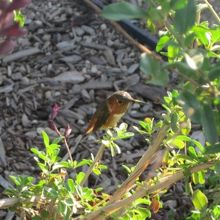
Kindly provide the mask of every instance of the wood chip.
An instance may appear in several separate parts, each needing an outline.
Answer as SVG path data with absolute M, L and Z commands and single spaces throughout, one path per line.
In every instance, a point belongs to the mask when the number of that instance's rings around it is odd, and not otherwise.
M 13 91 L 14 84 L 12 84 L 2 87 L 0 87 L 0 93 L 11 93 L 9 92 Z
M 0 185 L 5 189 L 12 188 L 12 184 L 10 183 L 4 178 L 0 175 Z
M 0 139 L 0 162 L 4 168 L 7 164 L 6 159 L 6 157 L 5 148 L 1 138 Z
M 28 49 L 16 52 L 7 56 L 3 58 L 3 62 L 5 62 L 5 63 L 13 61 L 26 57 L 37 54 L 41 52 L 39 48 L 30 48 Z
M 60 59 L 60 60 L 68 63 L 68 62 L 72 64 L 78 63 L 82 58 L 80 57 L 82 56 L 76 55 L 70 55 L 72 56 L 67 56 Z
M 81 75 L 83 74 L 77 71 L 68 71 L 66 72 L 65 72 L 53 78 L 51 78 L 51 80 L 60 82 L 64 82 L 77 83 L 84 81 L 85 78 L 83 77 L 85 76 Z
M 113 83 L 110 81 L 106 81 L 94 80 L 90 80 L 90 81 L 81 85 L 83 87 L 81 88 L 88 89 L 109 89 L 113 87 Z

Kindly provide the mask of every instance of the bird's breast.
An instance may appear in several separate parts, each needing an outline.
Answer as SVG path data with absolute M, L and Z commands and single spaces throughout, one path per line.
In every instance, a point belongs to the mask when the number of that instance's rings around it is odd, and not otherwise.
M 101 127 L 104 129 L 106 129 L 116 127 L 118 122 L 124 114 L 125 113 L 120 113 L 122 114 L 110 114 L 107 120 L 106 119 L 106 123 Z

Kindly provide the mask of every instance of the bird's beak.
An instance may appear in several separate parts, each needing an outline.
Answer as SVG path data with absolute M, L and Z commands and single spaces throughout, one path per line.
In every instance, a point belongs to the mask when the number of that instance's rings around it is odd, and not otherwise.
M 129 98 L 129 101 L 137 103 L 145 103 L 145 102 L 140 100 L 131 98 L 130 100 Z
M 137 99 L 133 99 L 133 102 L 140 103 L 145 103 L 145 102 Z

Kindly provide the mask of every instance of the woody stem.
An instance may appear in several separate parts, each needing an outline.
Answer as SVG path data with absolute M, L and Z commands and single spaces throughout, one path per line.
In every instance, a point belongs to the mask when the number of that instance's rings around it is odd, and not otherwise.
M 84 177 L 84 178 L 80 184 L 81 187 L 84 185 L 87 180 L 89 176 L 92 172 L 97 163 L 101 160 L 103 154 L 105 149 L 105 145 L 102 144 L 99 149 L 97 153 L 93 162 L 87 171 Z

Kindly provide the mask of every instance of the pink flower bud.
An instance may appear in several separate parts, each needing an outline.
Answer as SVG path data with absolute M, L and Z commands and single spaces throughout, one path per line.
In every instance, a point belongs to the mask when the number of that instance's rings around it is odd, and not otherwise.
M 52 106 L 52 111 L 49 118 L 52 120 L 54 120 L 55 119 L 57 115 L 60 110 L 61 107 L 56 103 Z
M 70 124 L 68 124 L 65 130 L 64 135 L 66 138 L 71 134 L 72 130 L 70 126 L 68 125 Z

